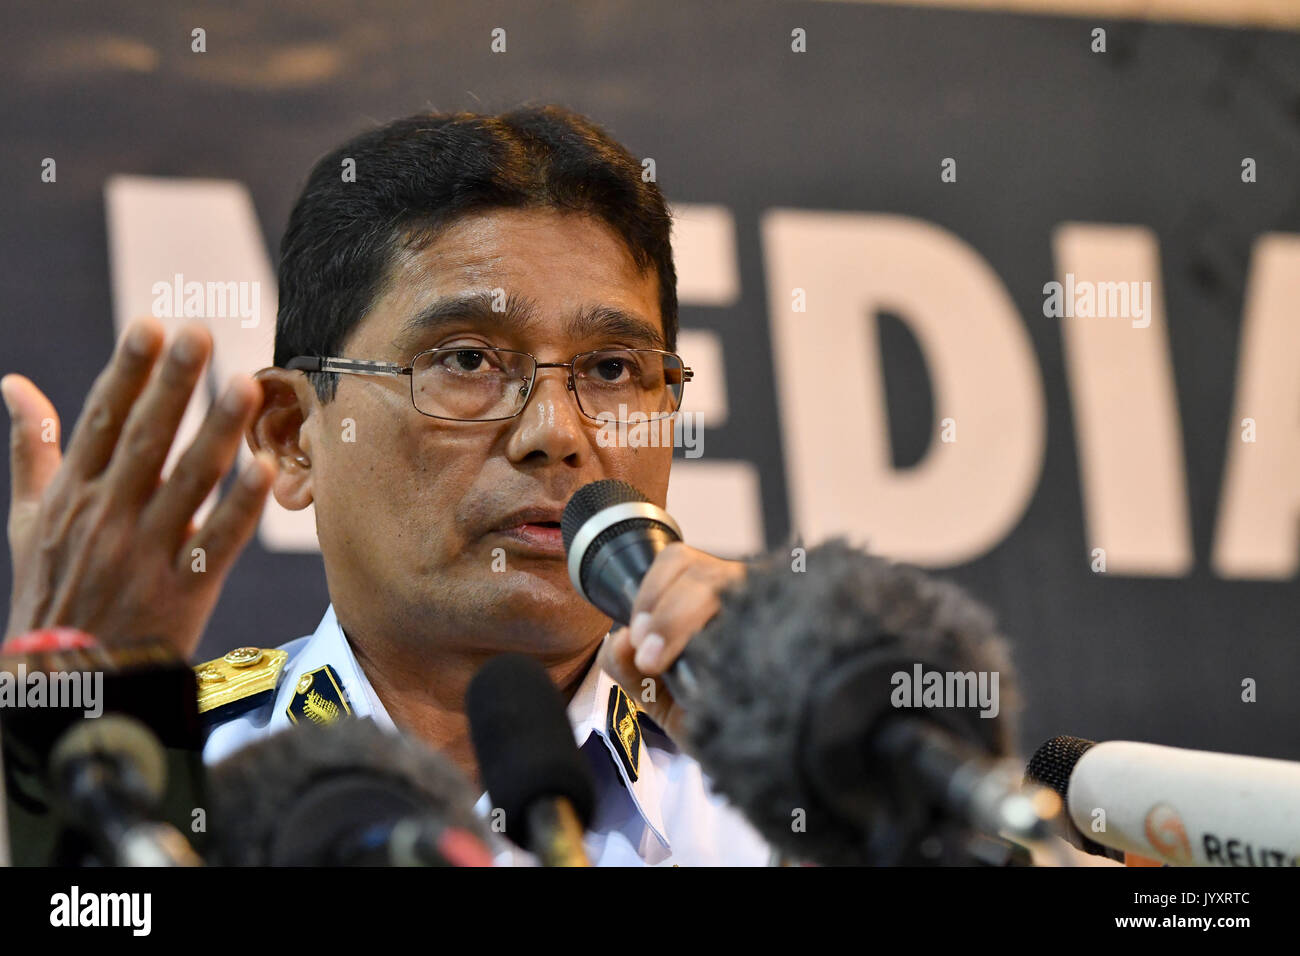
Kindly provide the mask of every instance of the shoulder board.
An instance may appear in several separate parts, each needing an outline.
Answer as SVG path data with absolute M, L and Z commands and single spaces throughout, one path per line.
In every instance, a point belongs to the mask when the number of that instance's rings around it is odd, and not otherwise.
M 220 657 L 194 667 L 198 691 L 198 711 L 206 722 L 222 721 L 266 702 L 273 695 L 288 657 L 287 651 L 242 646 Z

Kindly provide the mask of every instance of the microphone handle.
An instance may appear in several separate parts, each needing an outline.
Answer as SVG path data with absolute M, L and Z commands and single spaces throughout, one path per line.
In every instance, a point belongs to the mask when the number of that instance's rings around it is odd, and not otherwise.
M 668 545 L 682 540 L 676 530 L 661 522 L 650 527 L 633 527 L 618 534 L 601 546 L 585 578 L 586 587 L 580 591 L 590 602 L 611 616 L 615 623 L 626 627 L 630 623 L 631 611 L 645 575 L 660 551 Z M 664 673 L 664 681 L 670 693 L 679 701 L 694 693 L 698 687 L 694 673 L 683 655 L 679 655 Z
M 530 848 L 546 867 L 591 867 L 583 842 L 583 828 L 571 801 L 567 798 L 558 796 L 538 799 L 531 803 L 526 811 Z
M 169 823 L 156 819 L 133 799 L 129 782 L 134 767 L 121 768 L 101 759 L 76 761 L 65 773 L 63 783 L 69 815 L 90 838 L 109 864 L 126 867 L 185 867 L 202 866 L 203 862 L 180 831 Z
M 1020 785 L 1018 768 L 1009 761 L 992 760 L 947 731 L 918 718 L 905 718 L 893 721 L 868 743 L 871 758 L 886 760 L 904 790 L 949 813 L 977 831 L 992 836 L 1007 836 L 1015 840 L 1040 841 L 1051 835 L 1062 804 L 1043 788 Z

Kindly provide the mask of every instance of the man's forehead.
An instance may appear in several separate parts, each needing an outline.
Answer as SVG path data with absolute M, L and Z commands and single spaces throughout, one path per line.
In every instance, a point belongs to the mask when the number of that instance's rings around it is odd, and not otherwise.
M 592 217 L 531 210 L 495 210 L 463 217 L 427 243 L 402 243 L 383 292 L 364 324 L 400 350 L 419 345 L 452 326 L 470 327 L 523 339 L 561 335 L 570 340 L 617 339 L 633 347 L 668 348 L 660 310 L 658 276 L 653 268 L 640 270 L 622 241 L 607 226 Z
M 634 310 L 599 302 L 581 303 L 561 314 L 550 314 L 534 299 L 521 293 L 501 290 L 479 290 L 444 294 L 409 313 L 397 325 L 393 338 L 394 345 L 400 349 L 417 346 L 440 333 L 467 326 L 524 340 L 537 338 L 557 331 L 569 341 L 584 341 L 602 339 L 618 340 L 635 347 L 667 348 L 661 322 Z

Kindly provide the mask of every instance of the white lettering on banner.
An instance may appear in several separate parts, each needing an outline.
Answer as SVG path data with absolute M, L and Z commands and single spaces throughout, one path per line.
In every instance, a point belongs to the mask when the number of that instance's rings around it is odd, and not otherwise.
M 1045 406 L 1039 368 L 1021 318 L 1000 278 L 971 245 L 934 224 L 906 216 L 777 209 L 766 212 L 761 221 L 777 393 L 793 530 L 808 542 L 839 534 L 866 540 L 879 552 L 927 566 L 950 565 L 978 558 L 1001 542 L 1021 518 L 1039 481 L 1045 444 Z M 1149 281 L 1154 291 L 1149 309 L 1129 323 L 1077 317 L 1060 319 L 1079 449 L 1080 477 L 1088 537 L 1079 554 L 1105 547 L 1110 573 L 1182 576 L 1193 566 L 1181 428 L 1170 362 L 1156 242 L 1145 227 L 1068 223 L 1054 235 L 1058 270 L 1109 289 L 1112 281 Z M 1227 460 L 1212 555 L 1213 569 L 1223 577 L 1287 578 L 1300 568 L 1300 421 L 1300 378 L 1294 368 L 1300 340 L 1293 304 L 1300 299 L 1300 235 L 1270 234 L 1256 244 L 1244 310 L 1234 415 L 1227 425 Z M 152 309 L 155 284 L 183 275 L 259 284 L 263 317 L 276 313 L 275 281 L 248 190 L 238 182 L 115 175 L 105 186 L 116 329 Z M 923 460 L 909 469 L 893 469 L 874 314 L 885 309 L 900 315 L 921 347 L 934 387 L 935 422 L 960 422 L 959 441 L 932 441 Z M 669 498 L 685 510 L 697 496 L 702 504 L 690 516 L 690 541 L 720 553 L 746 554 L 764 545 L 759 473 L 750 461 L 676 461 Z M 726 206 L 677 203 L 672 206 L 681 304 L 714 307 L 734 305 L 740 295 L 734 219 Z M 214 338 L 213 377 L 219 382 L 270 363 L 275 324 L 206 317 Z M 726 389 L 721 334 L 683 330 L 681 350 L 690 365 L 694 348 L 711 384 L 687 388 L 686 408 L 708 406 L 717 424 L 738 408 Z M 316 551 L 313 509 L 289 513 L 271 499 L 262 518 L 259 540 L 270 551 Z M 166 467 L 191 441 L 211 399 L 208 388 L 199 388 L 186 413 Z M 793 288 L 805 290 L 807 311 L 796 313 L 788 305 Z M 1242 442 L 1236 426 L 1247 418 L 1256 441 Z
M 678 275 L 677 290 L 680 304 L 721 307 L 733 305 L 739 299 L 740 285 L 734 218 L 728 206 L 714 204 L 671 203 L 672 222 L 671 241 Z
M 808 542 L 843 533 L 868 542 L 878 553 L 927 566 L 951 565 L 979 557 L 1000 542 L 1020 519 L 1034 491 L 1044 459 L 1045 403 L 1032 345 L 1006 287 L 975 249 L 948 231 L 919 219 L 892 215 L 774 210 L 763 215 L 762 228 L 777 388 L 793 526 Z M 962 424 L 959 442 L 931 442 L 924 459 L 907 470 L 892 467 L 875 313 L 886 308 L 896 312 L 913 333 L 926 359 L 933 384 L 936 421 L 949 416 Z M 798 286 L 808 291 L 808 313 L 789 310 L 789 289 Z
M 1227 457 L 1211 563 L 1216 573 L 1227 578 L 1285 579 L 1295 575 L 1300 559 L 1297 537 L 1300 532 L 1300 337 L 1300 234 L 1266 234 L 1255 241 L 1244 301 L 1235 411 L 1226 428 Z M 1246 417 L 1254 419 L 1254 442 L 1243 442 L 1237 426 Z
M 743 557 L 762 551 L 765 545 L 760 476 L 753 462 L 712 458 L 708 460 L 678 460 L 673 463 L 666 504 L 692 545 L 724 557 Z M 672 239 L 677 272 L 679 302 L 682 306 L 727 307 L 739 298 L 739 270 L 734 218 L 727 206 L 684 203 L 672 203 Z M 707 427 L 721 427 L 728 419 L 727 381 L 721 336 L 714 331 L 682 328 L 679 333 L 678 350 L 694 370 L 696 380 L 685 389 L 683 409 L 699 414 Z
M 722 339 L 718 333 L 708 330 L 681 328 L 678 337 L 678 351 L 693 370 L 696 378 L 685 388 L 683 409 L 699 414 L 711 429 L 722 426 L 728 418 L 725 365 L 723 359 Z
M 174 282 L 173 276 L 217 276 L 256 284 L 260 289 L 260 313 L 269 319 L 249 328 L 240 321 L 206 315 L 206 324 L 213 337 L 214 349 L 209 378 L 222 385 L 236 372 L 250 373 L 271 363 L 277 302 L 276 283 L 251 197 L 242 182 L 119 175 L 109 178 L 105 187 L 116 332 L 119 336 L 130 319 L 153 312 L 155 282 Z M 318 549 L 312 507 L 294 513 L 286 510 L 269 498 L 258 532 L 263 545 L 274 551 L 313 551 Z M 208 387 L 198 387 L 191 401 L 168 459 L 168 469 L 196 433 L 211 400 Z M 188 321 L 179 311 L 163 321 L 169 333 Z M 241 442 L 240 464 L 252 457 L 247 446 Z M 215 492 L 205 503 L 198 520 L 207 513 L 215 499 Z
M 749 461 L 720 459 L 674 461 L 667 497 L 667 509 L 682 529 L 685 542 L 723 557 L 742 558 L 761 552 L 765 547 L 758 469 Z
M 1107 319 L 1065 314 L 1059 321 L 1075 424 L 1087 541 L 1079 556 L 1082 563 L 1093 548 L 1105 548 L 1108 574 L 1180 576 L 1189 572 L 1194 564 L 1180 422 L 1164 312 L 1157 237 L 1150 229 L 1137 226 L 1067 223 L 1054 230 L 1053 243 L 1057 273 L 1100 288 L 1118 277 L 1141 281 L 1154 291 L 1142 322 L 1129 321 L 1122 312 Z

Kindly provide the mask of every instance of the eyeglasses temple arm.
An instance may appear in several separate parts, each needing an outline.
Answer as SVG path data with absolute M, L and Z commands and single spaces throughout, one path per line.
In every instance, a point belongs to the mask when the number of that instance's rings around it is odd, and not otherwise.
M 388 362 L 328 357 L 298 356 L 287 362 L 286 368 L 292 370 L 301 370 L 307 372 L 331 372 L 382 375 L 410 375 L 412 368 L 404 367 Z

